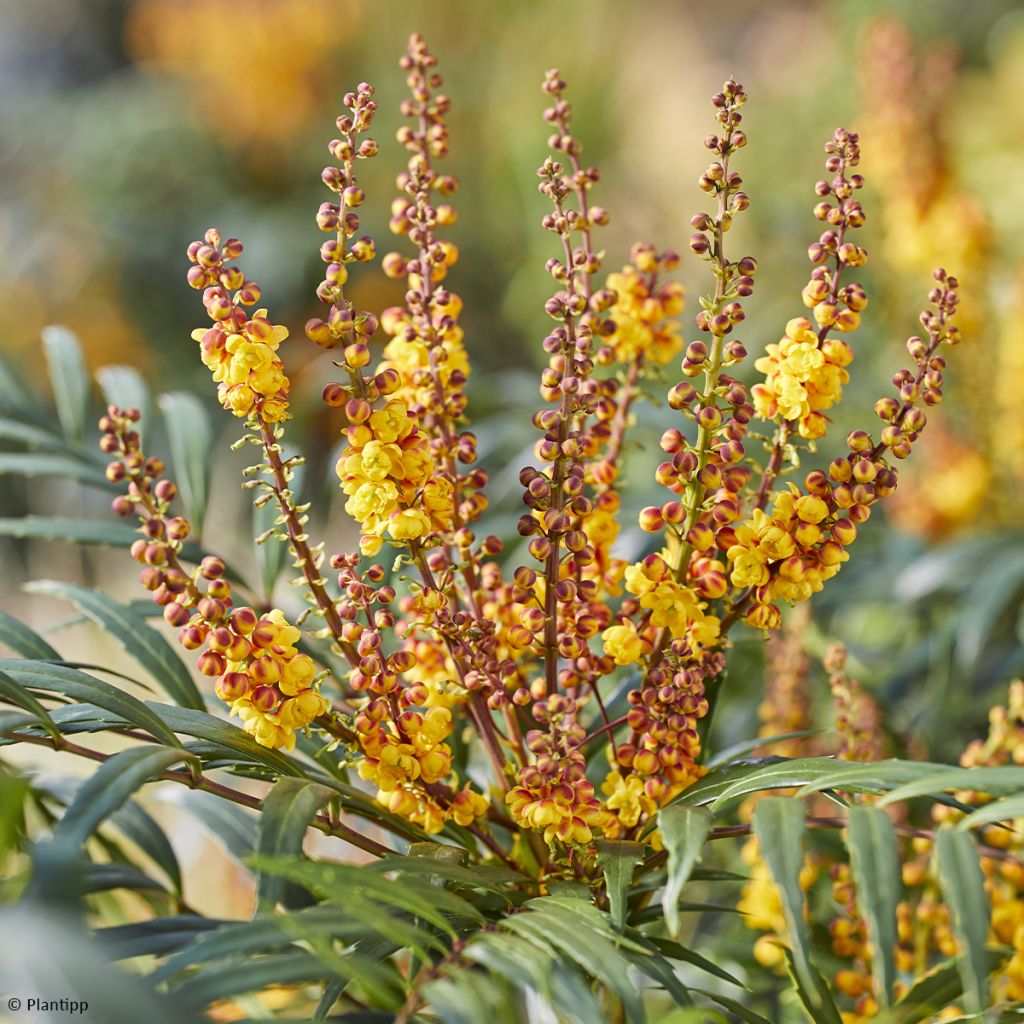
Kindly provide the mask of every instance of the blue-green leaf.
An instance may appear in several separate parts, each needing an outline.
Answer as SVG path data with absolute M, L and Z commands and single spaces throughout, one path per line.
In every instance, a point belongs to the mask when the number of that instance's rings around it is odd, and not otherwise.
M 88 405 L 90 381 L 80 343 L 73 333 L 65 327 L 52 325 L 43 328 L 42 337 L 57 411 L 65 436 L 76 445 L 82 442 Z
M 100 367 L 96 372 L 96 377 L 106 402 L 117 406 L 125 410 L 133 408 L 140 411 L 140 419 L 134 429 L 139 433 L 142 450 L 146 448 L 146 437 L 151 416 L 151 403 L 149 389 L 142 375 L 133 366 L 116 364 Z
M 28 626 L 4 612 L 0 611 L 0 643 L 8 647 L 24 658 L 61 661 L 61 655 L 42 637 Z
M 793 797 L 765 797 L 757 802 L 754 813 L 754 833 L 758 841 L 760 854 L 767 865 L 780 895 L 796 972 L 802 984 L 813 999 L 816 987 L 810 959 L 810 940 L 804 916 L 804 896 L 799 880 L 804 861 L 803 842 L 805 827 L 805 813 L 801 802 Z
M 959 960 L 964 989 L 965 1004 L 970 1012 L 979 1012 L 988 1006 L 988 984 L 989 962 L 986 947 L 989 929 L 990 909 L 976 845 L 972 836 L 967 832 L 944 827 L 937 831 L 935 845 L 938 875 L 944 897 L 951 910 L 953 929 L 961 948 Z
M 597 860 L 604 874 L 612 926 L 619 931 L 625 926 L 627 902 L 630 886 L 636 866 L 643 860 L 646 847 L 642 843 L 603 839 L 596 842 Z
M 48 732 L 55 742 L 59 744 L 61 740 L 61 732 L 51 716 L 34 695 L 26 688 L 20 685 L 4 672 L 0 671 L 0 697 L 20 708 L 36 716 L 38 723 Z
M 983 805 L 960 820 L 956 825 L 958 829 L 964 831 L 991 823 L 1007 821 L 1024 816 L 1024 794 L 996 801 Z
M 141 746 L 125 750 L 111 756 L 82 786 L 58 823 L 53 838 L 53 843 L 72 850 L 80 847 L 106 818 L 123 805 L 137 789 L 176 763 L 195 760 L 185 751 L 177 748 Z
M 830 987 L 818 969 L 813 964 L 807 963 L 807 978 L 798 971 L 794 952 L 787 948 L 785 952 L 788 973 L 793 983 L 797 995 L 809 1019 L 812 1024 L 843 1024 L 841 1015 Z
M 678 936 L 680 919 L 679 906 L 679 896 L 695 865 L 699 862 L 702 849 L 712 823 L 712 815 L 703 807 L 677 803 L 661 809 L 658 816 L 658 823 L 667 857 L 668 876 L 662 899 L 662 908 L 669 933 L 673 938 Z
M 938 770 L 926 773 L 921 777 L 895 788 L 878 802 L 880 806 L 913 798 L 918 796 L 943 794 L 948 790 L 967 789 L 992 794 L 1015 794 L 1024 791 L 1024 766 L 989 766 L 966 767 L 943 766 Z
M 117 487 L 107 479 L 101 466 L 94 461 L 84 460 L 60 454 L 41 454 L 37 452 L 0 452 L 0 476 L 48 477 L 79 481 L 104 490 L 116 491 Z
M 154 712 L 139 700 L 127 693 L 79 670 L 42 661 L 30 661 L 19 659 L 0 659 L 0 668 L 22 686 L 61 693 L 81 703 L 92 704 L 109 711 L 133 725 L 146 731 L 165 744 L 176 747 L 177 739 L 174 734 Z
M 172 392 L 160 395 L 158 400 L 167 430 L 175 479 L 188 516 L 197 536 L 201 534 L 207 508 L 213 439 L 213 434 L 206 406 L 195 396 L 187 392 Z
M 891 1005 L 895 978 L 894 951 L 898 943 L 896 908 L 902 897 L 902 881 L 896 834 L 891 820 L 886 813 L 876 807 L 864 805 L 850 808 L 847 840 L 858 905 L 867 924 L 872 951 L 873 974 L 877 989 L 876 996 L 883 1007 Z
M 258 835 L 257 854 L 263 856 L 301 854 L 307 827 L 320 808 L 336 794 L 333 790 L 312 781 L 291 777 L 283 777 L 277 781 L 264 800 Z M 283 898 L 287 880 L 280 876 L 260 872 L 258 898 L 262 905 L 271 908 Z

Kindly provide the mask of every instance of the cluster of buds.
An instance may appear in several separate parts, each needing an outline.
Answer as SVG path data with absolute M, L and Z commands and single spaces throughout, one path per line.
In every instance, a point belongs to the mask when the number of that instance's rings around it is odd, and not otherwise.
M 372 137 L 358 138 L 370 130 L 377 107 L 370 84 L 361 83 L 355 92 L 348 92 L 342 100 L 349 111 L 337 118 L 337 127 L 341 137 L 331 141 L 327 148 L 337 164 L 324 167 L 322 181 L 337 197 L 337 201 L 321 203 L 316 219 L 319 230 L 336 235 L 321 246 L 320 255 L 326 266 L 324 279 L 317 287 L 317 297 L 330 307 L 327 319 L 313 318 L 306 323 L 305 333 L 310 340 L 327 350 L 343 346 L 344 365 L 348 372 L 353 393 L 365 396 L 366 385 L 361 372 L 370 359 L 367 343 L 377 328 L 377 318 L 369 313 L 357 311 L 345 295 L 349 263 L 369 263 L 376 255 L 374 239 L 369 235 L 357 236 L 360 229 L 359 214 L 355 211 L 365 202 L 365 193 L 356 180 L 355 165 L 357 160 L 372 158 L 378 153 L 378 143 Z
M 531 828 L 543 831 L 545 842 L 550 844 L 556 839 L 566 844 L 586 844 L 592 840 L 594 827 L 600 827 L 607 815 L 596 796 L 593 784 L 586 778 L 586 759 L 581 748 L 586 732 L 575 722 L 576 702 L 571 696 L 553 694 L 533 705 L 534 719 L 548 726 L 547 731 L 538 728 L 527 733 L 526 744 L 537 760 L 521 770 L 515 787 L 507 794 L 506 799 L 515 820 Z
M 807 252 L 814 269 L 802 293 L 804 304 L 812 310 L 816 327 L 803 317 L 791 320 L 780 343 L 768 346 L 768 355 L 757 361 L 756 368 L 767 376 L 764 382 L 754 386 L 752 394 L 758 414 L 764 419 L 784 421 L 787 431 L 794 429 L 805 439 L 814 440 L 825 436 L 828 420 L 823 412 L 838 403 L 849 376 L 846 368 L 854 356 L 846 342 L 827 336 L 831 329 L 844 334 L 855 330 L 868 300 L 862 285 L 856 283 L 840 284 L 844 269 L 864 266 L 868 253 L 846 237 L 849 231 L 863 226 L 865 214 L 855 192 L 863 187 L 863 176 L 848 171 L 860 163 L 859 135 L 839 128 L 825 147 L 827 172 L 833 175 L 831 181 L 823 179 L 816 184 L 816 194 L 822 199 L 814 208 L 815 217 L 829 225 Z
M 289 383 L 277 353 L 281 342 L 289 335 L 286 327 L 272 324 L 265 309 L 260 309 L 250 318 L 245 308 L 256 305 L 262 296 L 259 286 L 246 278 L 240 268 L 228 263 L 241 255 L 244 246 L 234 237 L 223 241 L 219 231 L 211 227 L 202 240 L 193 241 L 186 252 L 192 265 L 187 275 L 192 288 L 203 289 L 203 304 L 214 326 L 207 329 L 199 328 L 191 335 L 200 345 L 201 357 L 218 386 L 218 397 L 224 407 L 242 419 L 255 415 L 267 422 L 278 422 L 287 417 Z
M 163 609 L 164 620 L 179 629 L 179 641 L 186 650 L 198 651 L 197 668 L 202 675 L 216 679 L 216 694 L 242 719 L 245 729 L 264 747 L 292 749 L 296 734 L 330 709 L 320 693 L 313 661 L 294 646 L 302 635 L 277 608 L 262 616 L 248 606 L 235 607 L 222 560 L 208 555 L 193 572 L 186 571 L 178 557 L 191 529 L 185 518 L 169 515 L 169 506 L 178 492 L 172 481 L 163 476 L 161 460 L 144 457 L 134 425 L 139 419 L 138 409 L 122 410 L 112 405 L 100 422 L 102 451 L 117 456 L 106 469 L 109 480 L 128 483 L 128 493 L 115 499 L 114 508 L 119 515 L 139 517 L 141 538 L 130 547 L 133 558 L 144 566 L 139 580 Z
M 659 466 L 656 479 L 679 497 L 643 510 L 640 519 L 641 528 L 652 533 L 666 530 L 678 546 L 673 559 L 674 573 L 681 582 L 686 580 L 694 555 L 712 548 L 715 527 L 735 520 L 740 513 L 735 494 L 749 479 L 749 471 L 740 465 L 745 455 L 743 442 L 753 411 L 744 385 L 722 370 L 737 365 L 747 354 L 742 342 L 728 336 L 745 318 L 741 300 L 752 294 L 758 261 L 748 256 L 732 262 L 725 257 L 724 242 L 737 214 L 749 208 L 749 197 L 741 190 L 742 178 L 730 165 L 731 155 L 747 144 L 740 109 L 747 99 L 742 86 L 730 79 L 713 99 L 721 134 L 706 137 L 704 145 L 716 155 L 698 182 L 702 190 L 717 198 L 715 213 L 696 213 L 691 223 L 697 230 L 690 240 L 690 249 L 704 258 L 712 271 L 716 286 L 695 318 L 696 328 L 709 338 L 687 344 L 681 369 L 685 378 L 704 377 L 702 391 L 685 379 L 669 390 L 668 404 L 696 423 L 696 437 L 692 444 L 678 428 L 666 431 L 661 440 L 662 450 L 672 458 Z
M 681 367 L 684 378 L 704 377 L 702 391 L 685 379 L 669 390 L 668 405 L 694 421 L 697 434 L 692 441 L 677 427 L 664 432 L 660 446 L 671 459 L 660 465 L 655 478 L 674 495 L 661 506 L 650 506 L 639 514 L 642 530 L 668 534 L 666 550 L 624 570 L 627 594 L 613 625 L 603 631 L 604 653 L 620 666 L 644 661 L 643 684 L 629 694 L 630 741 L 612 747 L 613 770 L 606 782 L 615 799 L 630 792 L 630 817 L 642 792 L 632 775 L 642 781 L 643 799 L 660 803 L 700 776 L 698 721 L 708 710 L 703 681 L 721 671 L 720 618 L 711 612 L 708 603 L 722 597 L 727 587 L 721 565 L 714 557 L 717 532 L 742 515 L 739 494 L 752 475 L 745 465 L 743 442 L 753 411 L 744 385 L 723 371 L 739 363 L 747 354 L 743 344 L 728 336 L 745 319 L 741 300 L 752 293 L 757 263 L 751 256 L 732 262 L 725 255 L 724 240 L 736 217 L 750 205 L 739 174 L 729 166 L 732 155 L 746 144 L 740 110 L 747 98 L 741 86 L 730 79 L 713 99 L 720 134 L 710 135 L 704 143 L 716 156 L 698 181 L 702 191 L 717 198 L 715 212 L 695 214 L 690 248 L 711 268 L 716 286 L 694 321 L 708 341 L 695 340 L 686 347 Z M 673 314 L 681 307 L 682 293 L 673 288 L 667 293 Z M 668 267 L 675 263 L 674 254 L 668 254 Z
M 407 238 L 416 251 L 412 259 L 391 251 L 382 262 L 386 276 L 406 283 L 405 305 L 384 310 L 382 324 L 389 338 L 382 365 L 396 369 L 403 379 L 400 396 L 430 435 L 435 458 L 457 493 L 456 519 L 459 526 L 476 520 L 488 505 L 482 492 L 488 480 L 484 470 L 461 473 L 458 466 L 474 464 L 477 452 L 475 435 L 459 428 L 468 402 L 464 390 L 471 372 L 459 320 L 463 300 L 443 284 L 460 255 L 454 243 L 438 236 L 438 229 L 453 226 L 458 216 L 450 200 L 458 188 L 457 178 L 439 172 L 434 163 L 447 154 L 449 97 L 437 91 L 443 87 L 443 77 L 436 71 L 437 60 L 418 35 L 412 37 L 401 63 L 412 96 L 402 102 L 401 113 L 414 123 L 399 128 L 398 140 L 410 155 L 405 169 L 395 181 L 400 194 L 393 203 L 390 227 L 394 235 Z
M 935 286 L 928 295 L 933 308 L 922 313 L 921 320 L 929 338 L 912 337 L 906 345 L 917 365 L 917 371 L 900 370 L 893 379 L 900 398 L 880 400 L 875 411 L 887 423 L 877 444 L 865 431 L 853 431 L 847 438 L 849 453 L 832 461 L 827 474 L 816 469 L 806 476 L 804 493 L 792 485 L 778 496 L 770 515 L 756 508 L 751 518 L 733 530 L 734 543 L 727 548 L 731 582 L 738 587 L 750 587 L 751 604 L 745 620 L 759 628 L 776 628 L 781 618 L 774 600 L 801 601 L 820 590 L 825 581 L 835 575 L 850 555 L 845 550 L 856 537 L 857 527 L 870 517 L 872 506 L 895 491 L 898 473 L 888 460 L 906 458 L 928 419 L 920 405 L 933 405 L 941 400 L 942 373 L 946 361 L 937 351 L 942 344 L 957 345 L 960 331 L 950 322 L 957 308 L 957 280 L 940 269 L 935 271 Z
M 659 253 L 651 243 L 636 243 L 631 250 L 631 262 L 619 273 L 608 274 L 605 289 L 595 295 L 591 305 L 606 313 L 606 318 L 595 324 L 603 338 L 595 357 L 599 366 L 622 365 L 623 373 L 593 381 L 596 399 L 589 428 L 583 439 L 583 454 L 587 461 L 584 480 L 596 490 L 593 509 L 580 525 L 595 553 L 594 562 L 584 570 L 585 575 L 598 581 L 603 595 L 618 595 L 625 561 L 615 557 L 612 550 L 621 528 L 617 516 L 622 502 L 616 488 L 624 442 L 635 401 L 641 396 L 641 379 L 652 369 L 668 363 L 682 349 L 681 326 L 676 318 L 682 312 L 686 295 L 681 283 L 663 280 L 663 275 L 677 268 L 680 259 L 674 251 Z
M 829 682 L 835 713 L 835 729 L 840 739 L 840 746 L 836 756 L 842 759 L 861 762 L 881 761 L 890 754 L 878 705 L 858 680 L 849 677 L 846 672 L 847 650 L 842 644 L 836 643 L 829 647 L 824 656 L 824 666 L 829 675 Z
M 343 596 L 336 606 L 343 622 L 342 635 L 359 656 L 347 679 L 354 692 L 367 698 L 354 720 L 357 741 L 364 758 L 358 764 L 359 775 L 378 787 L 377 800 L 391 811 L 418 824 L 431 834 L 439 831 L 449 819 L 466 826 L 487 811 L 487 800 L 467 786 L 453 795 L 438 791 L 435 784 L 452 774 L 450 746 L 445 742 L 454 729 L 452 712 L 441 702 L 429 700 L 417 670 L 437 652 L 430 644 L 418 649 L 410 643 L 388 655 L 384 650 L 384 639 L 397 623 L 392 607 L 397 595 L 394 588 L 385 582 L 385 567 L 375 563 L 360 573 L 358 556 L 336 554 L 330 563 L 338 572 L 338 584 Z

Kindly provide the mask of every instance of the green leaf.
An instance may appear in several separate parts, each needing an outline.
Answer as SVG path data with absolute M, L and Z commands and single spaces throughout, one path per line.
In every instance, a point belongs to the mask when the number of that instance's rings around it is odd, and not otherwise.
M 807 738 L 827 732 L 829 730 L 818 728 L 795 731 L 741 741 L 719 752 L 707 762 L 708 768 L 718 768 L 735 762 L 753 752 L 763 748 L 769 748 L 774 744 L 782 743 L 789 740 Z
M 871 942 L 873 971 L 879 1002 L 884 1008 L 892 1004 L 893 986 L 896 978 L 894 952 L 898 942 L 896 908 L 902 897 L 902 880 L 896 834 L 889 816 L 875 806 L 853 806 L 849 812 L 847 842 L 858 904 L 868 927 L 868 934 Z
M 291 777 L 285 777 L 278 780 L 264 800 L 260 821 L 256 853 L 261 856 L 301 854 L 307 826 L 322 806 L 335 795 L 333 790 L 308 780 Z M 283 899 L 286 880 L 278 875 L 259 873 L 258 898 L 261 905 L 271 908 Z
M 100 367 L 96 372 L 96 377 L 106 402 L 117 406 L 125 410 L 134 408 L 139 410 L 140 418 L 134 429 L 139 433 L 142 450 L 146 448 L 146 436 L 151 416 L 151 403 L 149 389 L 142 375 L 133 366 L 116 364 Z
M 333 972 L 316 957 L 305 951 L 294 948 L 289 951 L 242 961 L 228 961 L 199 972 L 175 990 L 176 997 L 197 1010 L 216 1000 L 260 990 L 272 985 L 286 985 L 304 982 L 324 982 L 333 976 Z
M 86 453 L 71 445 L 61 436 L 41 425 L 27 423 L 19 419 L 0 416 L 0 440 L 11 441 L 31 449 L 41 449 L 62 453 L 69 456 L 79 456 L 86 457 Z M 103 466 L 98 456 L 95 460 L 98 466 Z M 52 414 L 48 414 L 47 422 L 52 421 Z
M 581 936 L 579 928 L 541 906 L 546 898 L 531 901 L 531 911 L 506 918 L 500 922 L 500 927 L 532 940 L 551 950 L 557 956 L 575 962 L 588 974 L 604 984 L 622 1000 L 627 1020 L 638 1022 L 643 1020 L 642 1003 L 628 973 L 625 960 L 619 955 L 612 941 L 591 929 Z
M 941 769 L 895 788 L 878 802 L 881 806 L 919 796 L 940 794 L 947 790 L 965 789 L 997 795 L 1001 793 L 1016 794 L 1024 791 L 1024 767 L 1014 766 L 986 767 L 971 767 L 945 766 Z
M 111 712 L 133 725 L 146 731 L 165 744 L 174 747 L 178 744 L 176 736 L 152 710 L 136 698 L 113 686 L 76 669 L 41 661 L 30 661 L 18 659 L 0 659 L 0 671 L 4 671 L 21 686 L 61 693 L 79 702 L 92 704 Z
M 937 832 L 935 844 L 938 876 L 945 899 L 950 908 L 954 932 L 961 947 L 960 966 L 963 982 L 965 1001 L 970 1012 L 978 1012 L 988 1006 L 988 957 L 985 949 L 989 931 L 990 909 L 976 845 L 969 833 L 942 826 Z
M 111 815 L 110 821 L 122 834 L 132 842 L 164 872 L 176 893 L 180 893 L 182 889 L 181 869 L 174 850 L 165 833 L 154 819 L 137 802 L 129 801 Z
M 793 797 L 765 797 L 757 802 L 754 813 L 754 833 L 757 838 L 761 856 L 767 865 L 780 895 L 796 972 L 804 987 L 812 997 L 816 989 L 810 958 L 810 941 L 804 915 L 804 896 L 798 879 L 804 863 L 803 842 L 805 827 L 805 811 L 799 800 Z
M 207 507 L 213 438 L 213 433 L 206 407 L 197 397 L 187 392 L 172 392 L 160 395 L 158 400 L 167 430 L 175 479 L 188 516 L 197 536 L 201 535 Z
M 17 979 L 21 995 L 37 993 L 48 999 L 56 979 L 60 979 L 60 997 L 88 1004 L 88 1012 L 77 1018 L 84 1021 L 101 1021 L 105 1024 L 187 1024 L 195 1019 L 186 1008 L 177 1004 L 174 998 L 157 994 L 148 980 L 111 966 L 91 933 L 76 916 L 55 913 L 52 908 L 21 899 L 16 905 L 0 909 L 0 933 L 7 937 L 4 952 L 5 993 L 16 991 L 8 979 Z M 44 1018 L 74 1020 L 73 1015 L 40 1014 Z M 31 1019 L 34 1015 L 28 1012 L 24 1018 Z M 6 1011 L 6 995 L 3 1002 Z
M 877 1024 L 920 1024 L 931 1019 L 939 1012 L 961 997 L 964 991 L 961 971 L 956 959 L 950 959 L 916 981 L 892 1009 L 878 1017 Z
M 812 1024 L 843 1024 L 841 1015 L 829 985 L 818 970 L 811 964 L 806 965 L 810 974 L 806 980 L 800 974 L 793 951 L 785 948 L 788 972 L 800 1001 L 808 1017 Z
M 781 788 L 795 788 L 834 770 L 836 762 L 831 757 L 792 759 L 769 759 L 763 763 L 750 766 L 734 766 L 714 771 L 684 792 L 683 803 L 709 805 L 713 811 L 732 800 L 739 799 L 752 793 Z
M 40 580 L 27 583 L 24 588 L 32 593 L 54 596 L 68 601 L 99 625 L 127 651 L 156 681 L 178 705 L 203 711 L 204 702 L 187 668 L 166 639 L 130 608 L 99 591 L 62 581 Z
M 961 819 L 955 826 L 960 830 L 965 831 L 994 822 L 1002 822 L 1017 818 L 1024 817 L 1024 794 L 985 804 Z
M 396 1011 L 401 1008 L 405 998 L 403 978 L 392 963 L 385 959 L 372 959 L 352 951 L 342 955 L 335 949 L 334 936 L 325 936 L 322 932 L 308 926 L 305 918 L 297 914 L 282 916 L 281 923 L 284 931 L 307 944 L 310 949 L 332 973 L 350 983 L 355 983 L 371 1004 L 376 1007 Z
M 0 775 L 0 863 L 11 850 L 21 849 L 24 842 L 25 832 L 25 813 L 31 794 L 31 788 L 27 779 L 2 771 Z
M 603 839 L 596 842 L 597 861 L 604 874 L 612 925 L 617 930 L 621 930 L 625 924 L 628 895 L 635 868 L 643 859 L 646 847 L 642 843 Z
M 869 763 L 853 763 L 832 761 L 832 769 L 803 785 L 796 795 L 802 797 L 829 789 L 838 789 L 851 792 L 878 793 L 891 790 L 906 783 L 912 782 L 934 772 L 948 770 L 949 766 L 930 762 L 914 762 L 891 759 Z
M 35 452 L 0 452 L 0 476 L 10 475 L 29 477 L 52 477 L 80 481 L 106 490 L 117 491 L 117 486 L 106 479 L 102 468 L 96 463 L 58 454 L 42 454 Z
M 148 955 L 164 956 L 174 952 L 194 941 L 198 935 L 220 926 L 224 922 L 192 914 L 160 917 L 135 923 L 97 929 L 94 934 L 99 947 L 107 953 L 112 961 Z
M 72 849 L 79 848 L 105 819 L 124 804 L 137 789 L 175 764 L 195 760 L 186 751 L 176 748 L 141 746 L 122 751 L 111 756 L 82 786 L 58 823 L 53 838 L 53 843 Z
M 128 549 L 140 536 L 138 529 L 128 523 L 114 521 L 78 519 L 69 517 L 29 515 L 17 518 L 0 518 L 0 535 L 26 540 L 35 539 L 58 541 Z M 180 555 L 181 561 L 197 564 L 210 553 L 193 543 L 187 542 L 182 545 Z M 226 574 L 229 580 L 246 585 L 229 565 Z
M 757 1013 L 738 1001 L 714 992 L 697 989 L 692 990 L 711 999 L 712 999 L 746 1024 L 774 1024 L 768 1019 Z
M 452 978 L 444 978 L 432 982 L 425 986 L 425 993 L 433 1010 L 432 1019 L 443 1021 L 447 1024 L 477 1024 L 483 1020 L 495 1024 L 518 1024 L 523 1019 L 517 1009 L 514 992 L 504 978 L 475 971 L 462 970 Z
M 712 975 L 721 979 L 741 989 L 745 987 L 741 981 L 734 975 L 703 955 L 670 939 L 652 936 L 647 938 L 653 947 L 670 959 L 692 964 Z
M 42 338 L 58 415 L 65 436 L 74 443 L 81 444 L 83 437 L 88 405 L 90 381 L 80 343 L 73 333 L 65 327 L 53 325 L 43 328 Z
M 492 974 L 502 976 L 522 990 L 532 989 L 551 1009 L 555 1014 L 575 1024 L 592 1024 L 603 1017 L 589 986 L 574 964 L 561 964 L 553 968 L 550 949 L 539 944 L 506 931 L 496 931 L 475 936 L 466 949 L 466 958 L 479 964 Z
M 0 358 L 0 408 L 27 418 L 45 422 L 52 418 L 48 410 L 42 408 L 39 397 L 27 384 L 25 380 L 13 371 L 7 360 Z
M 657 1017 L 653 1024 L 730 1024 L 728 1019 L 720 1011 L 703 1007 L 676 1007 L 665 1014 Z
M 50 735 L 57 744 L 61 743 L 61 733 L 53 719 L 44 707 L 28 689 L 19 685 L 8 675 L 0 670 L 0 698 L 5 698 L 18 707 L 35 715 L 39 723 Z
M 303 930 L 310 934 L 333 937 L 348 944 L 375 934 L 372 927 L 368 927 L 336 905 L 310 907 L 288 915 L 257 915 L 251 920 L 236 922 L 223 922 L 216 929 L 204 931 L 193 944 L 186 947 L 157 968 L 150 977 L 155 983 L 181 976 L 193 967 L 224 959 L 248 958 L 257 954 L 288 948 L 294 943 L 294 934 L 285 928 L 285 922 L 301 920 Z
M 1019 605 L 1019 596 L 1024 584 L 1024 547 L 1007 545 L 1000 552 L 999 557 L 991 560 L 973 583 L 964 600 L 963 610 L 957 621 L 957 638 L 955 656 L 958 664 L 973 674 L 1004 614 Z
M 137 868 L 122 863 L 88 863 L 84 866 L 81 878 L 81 890 L 83 894 L 88 894 L 119 889 L 128 889 L 136 891 L 166 893 L 164 886 Z
M 42 637 L 28 626 L 4 612 L 0 610 L 0 643 L 8 647 L 23 657 L 28 659 L 61 661 L 61 655 Z
M 662 907 L 668 932 L 673 938 L 678 937 L 680 923 L 679 896 L 695 865 L 699 862 L 703 846 L 712 824 L 712 816 L 705 808 L 677 803 L 660 810 L 658 817 L 658 823 L 667 857 L 668 876 L 662 899 Z
M 448 918 L 461 919 L 482 923 L 482 914 L 473 904 L 442 887 L 408 877 L 398 880 L 388 878 L 371 868 L 346 864 L 315 862 L 301 858 L 257 856 L 251 859 L 254 866 L 302 885 L 319 898 L 335 902 L 348 909 L 356 897 L 374 901 L 379 905 L 390 906 L 420 918 L 454 938 L 456 934 Z

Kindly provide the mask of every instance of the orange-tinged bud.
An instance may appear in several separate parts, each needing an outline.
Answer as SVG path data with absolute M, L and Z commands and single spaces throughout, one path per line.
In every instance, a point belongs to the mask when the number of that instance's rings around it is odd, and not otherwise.
M 265 713 L 272 711 L 280 701 L 281 696 L 275 687 L 268 685 L 259 685 L 252 690 L 250 698 L 252 704 L 256 709 Z
M 247 695 L 250 688 L 250 679 L 245 673 L 237 672 L 231 672 L 225 674 L 217 683 L 215 689 L 219 698 L 229 704 Z
M 205 651 L 199 658 L 197 662 L 197 668 L 201 674 L 212 677 L 222 675 L 226 670 L 226 659 L 219 653 L 212 651 Z

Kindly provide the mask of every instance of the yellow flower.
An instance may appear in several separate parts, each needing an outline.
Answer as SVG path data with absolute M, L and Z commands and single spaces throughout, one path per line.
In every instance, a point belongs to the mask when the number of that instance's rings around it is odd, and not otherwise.
M 762 554 L 758 551 L 745 548 L 741 546 L 736 546 L 729 549 L 728 553 L 732 566 L 730 577 L 732 583 L 738 587 L 760 586 L 768 582 L 770 575 Z
M 392 513 L 388 521 L 387 529 L 389 534 L 396 540 L 409 540 L 421 538 L 430 532 L 430 517 L 422 509 L 409 508 Z
M 382 408 L 371 415 L 369 421 L 369 426 L 378 440 L 388 443 L 400 440 L 412 432 L 414 425 L 410 420 L 404 406 L 398 402 L 390 402 Z
M 632 624 L 621 624 L 608 627 L 602 634 L 605 654 L 612 657 L 617 665 L 622 666 L 635 663 L 644 655 L 644 644 L 642 640 L 637 634 Z
M 643 780 L 635 774 L 624 778 L 618 770 L 612 770 L 601 787 L 608 798 L 605 802 L 606 809 L 615 813 L 620 825 L 631 828 L 638 823 L 642 815 L 653 813 L 657 808 L 656 802 L 646 793 Z

